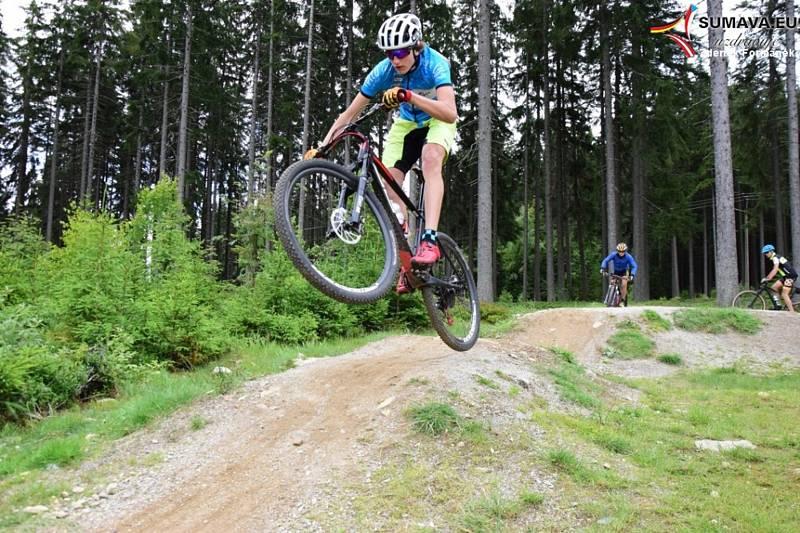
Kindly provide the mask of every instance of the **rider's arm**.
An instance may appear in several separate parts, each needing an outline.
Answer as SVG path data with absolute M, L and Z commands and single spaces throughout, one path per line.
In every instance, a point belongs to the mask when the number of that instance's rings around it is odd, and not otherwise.
M 614 253 L 613 253 L 609 255 L 601 262 L 601 269 L 605 270 L 607 267 L 609 262 L 613 257 L 616 254 Z
M 436 101 L 416 93 L 412 93 L 411 98 L 408 103 L 420 109 L 428 114 L 432 117 L 447 123 L 454 123 L 458 118 L 454 89 L 450 84 L 436 88 Z
M 777 275 L 778 271 L 779 268 L 778 263 L 775 263 L 772 270 L 767 274 L 766 278 L 767 280 L 771 280 Z
M 370 100 L 360 92 L 359 92 L 344 112 L 342 112 L 333 124 L 321 144 L 323 146 L 328 144 L 334 136 L 337 131 L 352 121 L 364 108 L 368 104 Z

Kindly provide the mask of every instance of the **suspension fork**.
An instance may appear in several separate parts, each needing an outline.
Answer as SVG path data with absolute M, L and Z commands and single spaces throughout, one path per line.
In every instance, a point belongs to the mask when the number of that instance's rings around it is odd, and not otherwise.
M 356 197 L 350 215 L 349 223 L 359 228 L 361 221 L 361 213 L 368 179 L 369 151 L 365 142 L 360 145 L 357 161 L 357 168 L 360 167 L 359 172 L 355 175 L 358 179 L 358 184 L 355 193 Z M 340 195 L 340 207 L 344 207 L 344 195 Z

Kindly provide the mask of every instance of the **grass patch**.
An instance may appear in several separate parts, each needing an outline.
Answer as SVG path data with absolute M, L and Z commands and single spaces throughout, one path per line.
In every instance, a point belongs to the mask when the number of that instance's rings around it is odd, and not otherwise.
M 624 359 L 645 358 L 651 356 L 655 349 L 655 342 L 639 331 L 630 329 L 624 329 L 613 334 L 608 340 L 608 348 L 604 351 L 604 355 L 615 358 Z
M 523 491 L 519 497 L 520 502 L 528 506 L 537 506 L 541 504 L 545 499 L 544 495 L 535 492 L 527 491 Z
M 412 420 L 414 428 L 419 432 L 432 436 L 437 436 L 460 429 L 461 423 L 461 418 L 451 406 L 443 403 L 432 402 L 422 405 L 412 406 L 408 412 L 408 416 Z
M 204 428 L 209 422 L 201 416 L 196 415 L 191 418 L 189 426 L 191 430 L 196 431 Z
M 573 353 L 567 350 L 555 346 L 548 348 L 551 352 L 559 357 L 564 361 L 571 364 L 577 364 L 575 357 Z
M 480 375 L 476 374 L 474 376 L 476 382 L 490 389 L 499 390 L 499 385 L 490 379 Z
M 791 474 L 800 464 L 800 440 L 797 436 L 796 411 L 800 398 L 800 372 L 765 375 L 748 375 L 741 369 L 718 369 L 699 372 L 675 374 L 658 380 L 637 380 L 643 407 L 599 408 L 589 416 L 572 416 L 562 413 L 538 412 L 533 420 L 551 433 L 558 434 L 558 443 L 575 441 L 578 450 L 593 445 L 600 447 L 593 456 L 606 451 L 625 455 L 625 463 L 634 470 L 633 476 L 612 492 L 596 491 L 610 471 L 593 469 L 565 448 L 559 447 L 547 454 L 547 461 L 569 475 L 577 484 L 566 487 L 564 497 L 569 501 L 591 502 L 580 507 L 596 519 L 607 517 L 610 530 L 666 531 L 763 530 L 766 523 L 771 531 L 793 531 L 800 522 L 800 496 L 796 489 L 799 476 Z M 736 449 L 718 454 L 694 450 L 694 439 L 749 439 L 758 449 Z
M 617 324 L 617 329 L 626 330 L 641 330 L 640 326 L 637 322 L 627 319 Z
M 483 531 L 497 531 L 502 529 L 505 521 L 516 518 L 522 510 L 522 506 L 518 500 L 505 498 L 496 491 L 484 497 L 469 503 L 465 508 L 460 521 L 460 530 L 472 532 Z
M 511 385 L 508 390 L 508 395 L 513 398 L 519 395 L 521 391 L 521 387 L 517 385 Z
M 683 360 L 681 356 L 676 354 L 662 354 L 657 357 L 658 361 L 668 365 L 679 366 L 683 364 Z
M 576 482 L 580 484 L 596 484 L 602 482 L 604 477 L 601 473 L 586 466 L 571 452 L 565 449 L 556 449 L 548 452 L 547 457 L 550 463 L 563 472 L 567 474 Z
M 762 328 L 762 321 L 752 314 L 744 310 L 731 308 L 698 308 L 694 309 L 687 309 L 676 312 L 673 317 L 676 326 L 686 330 L 696 332 L 698 331 L 717 334 L 724 333 L 730 330 L 745 334 L 755 334 Z
M 585 376 L 583 368 L 576 364 L 572 364 L 564 361 L 558 368 L 550 369 L 548 372 L 553 378 L 563 398 L 569 401 L 588 408 L 594 408 L 600 405 L 600 402 L 594 394 L 599 391 L 599 387 Z
M 667 331 L 672 329 L 671 323 L 657 312 L 653 310 L 648 309 L 642 312 L 642 317 L 649 328 L 655 331 Z

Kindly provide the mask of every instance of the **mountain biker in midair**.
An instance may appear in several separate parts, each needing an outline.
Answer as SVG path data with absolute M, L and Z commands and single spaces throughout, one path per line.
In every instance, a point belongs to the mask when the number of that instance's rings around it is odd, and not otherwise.
M 401 13 L 388 18 L 380 27 L 376 44 L 387 56 L 372 68 L 352 102 L 336 120 L 323 140 L 321 146 L 328 144 L 337 131 L 352 121 L 379 92 L 383 91 L 382 102 L 385 107 L 398 110 L 388 133 L 381 158 L 398 184 L 402 185 L 405 175 L 420 157 L 425 183 L 425 226 L 420 245 L 411 263 L 417 266 L 430 266 L 440 259 L 441 255 L 437 239 L 437 231 L 444 191 L 442 168 L 455 141 L 457 113 L 449 60 L 422 41 L 422 26 L 418 17 L 409 13 Z M 390 199 L 399 206 L 404 221 L 408 211 L 391 187 L 385 187 Z M 410 292 L 402 269 L 397 286 L 397 293 Z M 316 149 L 311 149 L 303 157 L 308 160 L 316 155 Z
M 629 280 L 633 281 L 639 267 L 631 254 L 627 252 L 627 246 L 623 241 L 616 246 L 616 250 L 607 256 L 601 263 L 601 274 L 605 273 L 609 263 L 613 263 L 613 274 L 621 277 L 621 298 L 627 307 L 627 287 Z M 630 269 L 630 275 L 627 274 Z
M 768 261 L 772 263 L 772 269 L 762 281 L 762 283 L 767 283 L 772 280 L 776 280 L 771 289 L 781 296 L 786 306 L 788 311 L 793 312 L 794 310 L 791 298 L 792 291 L 796 284 L 798 273 L 792 264 L 784 257 L 777 254 L 773 245 L 768 244 L 763 247 L 761 251 L 765 256 Z

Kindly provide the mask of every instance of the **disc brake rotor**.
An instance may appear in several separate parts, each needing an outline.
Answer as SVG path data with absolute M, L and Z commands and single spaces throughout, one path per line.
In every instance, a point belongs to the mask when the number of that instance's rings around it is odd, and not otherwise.
M 361 239 L 362 235 L 358 232 L 349 227 L 349 224 L 347 219 L 348 213 L 346 209 L 340 207 L 333 210 L 331 214 L 330 221 L 332 229 L 340 240 L 348 244 L 357 244 Z

